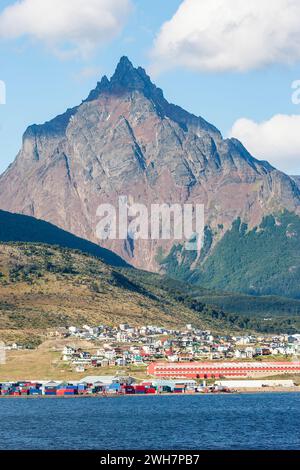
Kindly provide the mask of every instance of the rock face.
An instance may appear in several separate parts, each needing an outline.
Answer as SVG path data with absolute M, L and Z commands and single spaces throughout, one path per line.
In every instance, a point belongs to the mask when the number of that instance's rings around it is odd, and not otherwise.
M 251 227 L 258 225 L 264 215 L 284 209 L 299 213 L 300 203 L 300 191 L 294 180 L 269 165 L 252 157 L 238 140 L 232 139 L 224 140 L 217 129 L 200 117 L 195 116 L 168 102 L 160 89 L 155 86 L 142 68 L 135 68 L 127 58 L 122 57 L 111 80 L 104 76 L 82 104 L 44 124 L 29 126 L 24 135 L 22 148 L 15 161 L 0 178 L 0 209 L 21 213 L 45 220 L 88 240 L 100 243 L 96 236 L 97 208 L 101 203 L 116 203 L 120 195 L 132 196 L 135 202 L 151 203 L 204 203 L 207 223 L 214 234 L 213 246 L 224 235 L 238 216 Z M 153 240 L 147 241 L 109 240 L 100 244 L 112 250 L 137 267 L 155 271 L 159 269 L 158 253 L 167 254 L 173 245 L 173 241 Z
M 291 177 L 296 183 L 299 189 L 300 189 L 300 176 L 291 176 Z

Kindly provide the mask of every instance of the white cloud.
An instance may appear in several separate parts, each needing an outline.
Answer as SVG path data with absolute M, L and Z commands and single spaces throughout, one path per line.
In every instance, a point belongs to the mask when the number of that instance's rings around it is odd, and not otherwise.
M 158 71 L 172 67 L 181 66 L 206 71 L 244 71 L 257 68 L 274 63 L 292 63 L 300 59 L 300 0 L 184 0 L 170 21 L 165 22 L 156 38 L 152 53 L 154 61 L 153 69 Z
M 269 120 L 258 123 L 251 120 L 243 118 L 236 121 L 233 126 L 230 132 L 230 136 L 239 139 L 252 154 L 256 158 L 269 161 L 275 167 L 289 174 L 300 174 L 300 115 L 287 115 L 279 114 L 274 116 Z
M 101 46 L 116 36 L 121 30 L 132 7 L 131 0 L 21 0 L 6 8 L 0 13 L 0 39 L 15 39 L 25 36 L 44 43 L 62 57 L 73 55 L 87 56 L 96 47 Z

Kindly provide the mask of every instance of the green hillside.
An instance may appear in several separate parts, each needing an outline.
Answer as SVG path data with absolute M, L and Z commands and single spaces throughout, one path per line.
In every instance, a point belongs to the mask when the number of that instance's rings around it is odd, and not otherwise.
M 207 288 L 211 288 L 231 292 L 239 292 L 252 295 L 286 296 L 296 299 L 300 298 L 300 219 L 297 215 L 287 212 L 278 215 L 265 217 L 259 227 L 249 230 L 247 225 L 243 223 L 239 219 L 235 221 L 232 227 L 215 247 L 210 255 L 201 266 L 200 262 L 192 272 L 188 267 L 195 256 L 194 252 L 184 253 L 181 246 L 176 246 L 163 262 L 167 274 Z
M 147 290 L 153 291 L 153 289 L 158 290 L 161 296 L 170 296 L 177 301 L 200 314 L 202 318 L 209 322 L 213 320 L 219 327 L 231 332 L 237 329 L 251 331 L 258 331 L 264 333 L 296 333 L 300 328 L 300 300 L 290 299 L 283 297 L 262 296 L 258 297 L 242 294 L 229 293 L 220 291 L 207 289 L 168 277 L 136 270 L 125 270 L 130 278 L 137 282 Z

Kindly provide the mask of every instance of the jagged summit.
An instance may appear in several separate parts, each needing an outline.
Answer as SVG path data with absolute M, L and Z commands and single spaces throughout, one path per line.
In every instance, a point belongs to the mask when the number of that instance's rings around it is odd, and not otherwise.
M 135 68 L 130 60 L 124 55 L 120 60 L 113 75 L 109 81 L 106 75 L 102 77 L 101 81 L 97 83 L 97 85 L 95 89 L 91 91 L 86 101 L 91 101 L 97 99 L 102 92 L 119 93 L 127 91 L 137 91 L 144 92 L 146 96 L 152 95 L 163 100 L 163 92 L 153 84 L 150 78 L 142 67 Z
M 133 78 L 138 75 L 138 68 L 135 68 L 132 63 L 127 56 L 122 56 L 120 59 L 115 71 L 112 77 L 112 81 L 119 82 L 121 82 L 128 77 L 132 77 Z M 139 68 L 142 70 L 144 69 Z
M 92 102 L 99 99 L 103 94 L 121 96 L 127 93 L 132 93 L 137 92 L 141 94 L 152 103 L 155 107 L 157 115 L 161 118 L 167 117 L 177 123 L 186 132 L 189 125 L 196 126 L 207 131 L 216 137 L 221 138 L 221 135 L 218 129 L 201 117 L 195 115 L 188 112 L 176 105 L 169 103 L 164 96 L 163 91 L 152 82 L 150 78 L 142 67 L 135 67 L 127 56 L 122 56 L 110 80 L 104 75 L 82 104 Z M 23 141 L 34 136 L 40 135 L 51 136 L 64 134 L 72 118 L 80 109 L 80 105 L 67 110 L 66 112 L 41 125 L 30 125 L 24 134 Z
M 135 68 L 127 57 L 122 57 L 118 64 L 115 72 L 111 79 L 111 85 L 113 90 L 116 90 L 124 88 L 130 90 L 146 91 L 153 92 L 158 90 L 156 86 L 152 83 L 150 78 L 142 67 Z M 162 90 L 159 90 L 160 95 L 163 96 Z
M 107 93 L 119 95 L 130 92 L 138 92 L 142 94 L 153 103 L 156 108 L 157 114 L 162 118 L 167 117 L 178 123 L 185 132 L 189 124 L 196 125 L 212 133 L 221 137 L 219 130 L 202 118 L 186 111 L 180 107 L 170 103 L 165 99 L 163 91 L 153 83 L 143 67 L 136 68 L 126 56 L 122 56 L 110 81 L 106 75 L 97 84 L 95 89 L 91 91 L 85 102 L 97 100 L 103 93 Z

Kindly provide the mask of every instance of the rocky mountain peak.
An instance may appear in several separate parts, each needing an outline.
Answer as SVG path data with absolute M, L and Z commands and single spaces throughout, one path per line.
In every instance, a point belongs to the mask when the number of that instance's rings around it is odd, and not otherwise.
M 129 76 L 130 78 L 134 78 L 138 75 L 137 70 L 133 65 L 131 61 L 125 56 L 123 56 L 118 63 L 114 74 L 112 78 L 113 83 L 114 82 L 125 83 L 127 84 L 129 80 L 128 81 Z
M 156 91 L 157 87 L 152 83 L 150 78 L 142 67 L 135 68 L 131 62 L 128 58 L 124 56 L 120 60 L 115 72 L 111 79 L 111 84 L 112 90 L 116 91 L 124 89 L 129 90 L 135 91 L 135 90 L 148 93 Z M 160 89 L 161 94 L 162 96 L 162 92 Z
M 86 101 L 92 101 L 99 98 L 102 93 L 109 93 L 120 94 L 126 92 L 139 91 L 149 98 L 158 99 L 163 99 L 163 92 L 153 84 L 150 78 L 142 67 L 135 68 L 130 60 L 124 55 L 120 60 L 113 75 L 110 80 L 105 76 L 98 82 L 96 87 L 89 95 Z

